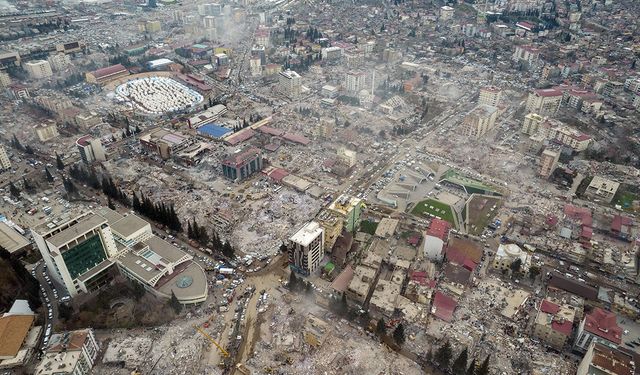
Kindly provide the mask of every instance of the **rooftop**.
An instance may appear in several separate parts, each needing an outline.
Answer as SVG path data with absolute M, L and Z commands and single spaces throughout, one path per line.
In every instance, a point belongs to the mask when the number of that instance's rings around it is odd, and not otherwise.
M 133 214 L 128 214 L 119 220 L 110 225 L 113 232 L 122 238 L 127 239 L 134 234 L 139 231 L 151 225 L 148 222 L 137 216 Z
M 18 353 L 27 336 L 30 329 L 35 320 L 35 315 L 31 314 L 32 315 L 12 315 L 0 317 L 0 358 L 5 357 L 15 357 Z
M 81 236 L 107 223 L 106 219 L 94 213 L 90 213 L 71 226 L 47 239 L 47 241 L 56 247 L 61 247 Z
M 622 330 L 617 323 L 617 317 L 615 313 L 598 308 L 595 308 L 593 312 L 585 316 L 585 320 L 584 329 L 588 332 L 605 339 L 616 344 L 621 344 Z
M 307 223 L 290 238 L 291 241 L 303 246 L 307 246 L 314 240 L 323 233 L 323 230 L 319 223 L 312 221 Z
M 98 79 L 106 77 L 127 71 L 127 70 L 123 65 L 119 64 L 115 65 L 99 69 L 92 72 L 92 73 L 96 79 Z
M 25 247 L 31 242 L 21 235 L 15 230 L 4 222 L 0 222 L 0 247 L 1 247 L 12 253 Z

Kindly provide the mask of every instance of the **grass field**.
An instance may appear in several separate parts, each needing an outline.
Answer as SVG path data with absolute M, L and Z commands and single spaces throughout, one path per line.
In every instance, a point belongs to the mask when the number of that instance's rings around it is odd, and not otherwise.
M 619 205 L 623 208 L 621 209 L 628 211 L 632 211 L 633 209 L 633 201 L 638 199 L 638 198 L 635 194 L 631 192 L 626 191 L 619 194 L 616 194 L 615 198 L 613 202 L 614 205 Z
M 367 234 L 374 235 L 378 225 L 378 222 L 368 221 L 369 220 L 365 220 L 361 222 L 360 228 L 360 232 L 369 233 Z
M 455 226 L 456 224 L 453 212 L 450 206 L 440 202 L 433 199 L 427 199 L 416 204 L 410 213 L 417 215 L 422 216 L 430 214 L 441 218 L 449 222 Z

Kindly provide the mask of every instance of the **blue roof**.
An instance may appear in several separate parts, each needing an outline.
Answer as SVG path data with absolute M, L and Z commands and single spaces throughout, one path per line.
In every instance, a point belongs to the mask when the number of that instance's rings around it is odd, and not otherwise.
M 209 123 L 211 124 L 206 124 L 198 128 L 197 131 L 198 133 L 214 138 L 221 138 L 228 133 L 232 133 L 232 130 L 215 124 Z

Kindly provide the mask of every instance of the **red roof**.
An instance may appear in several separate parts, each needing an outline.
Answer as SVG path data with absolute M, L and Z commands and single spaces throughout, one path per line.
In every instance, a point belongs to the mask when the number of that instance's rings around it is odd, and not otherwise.
M 542 312 L 555 315 L 556 314 L 560 311 L 560 306 L 547 300 L 543 300 L 541 304 L 540 309 Z
M 452 298 L 438 291 L 435 294 L 433 301 L 432 313 L 437 317 L 450 323 L 453 319 L 453 314 L 457 306 L 457 302 Z
M 564 319 L 561 319 L 557 320 L 553 320 L 551 325 L 552 329 L 565 335 L 565 336 L 569 336 L 571 334 L 573 326 L 572 322 L 568 320 Z
M 619 215 L 615 215 L 613 218 L 611 226 L 612 231 L 621 232 L 623 226 L 631 226 L 633 222 L 631 218 Z
M 255 135 L 255 131 L 254 131 L 250 128 L 245 128 L 229 136 L 225 139 L 225 143 L 229 145 L 234 146 L 247 140 L 251 138 Z
M 596 307 L 593 312 L 585 316 L 585 322 L 584 329 L 588 332 L 616 344 L 620 344 L 621 342 L 622 329 L 617 324 L 617 319 L 616 314 Z
M 289 175 L 289 172 L 281 168 L 274 168 L 272 169 L 264 172 L 266 175 L 275 181 L 279 182 L 285 177 Z
M 274 136 L 281 136 L 284 132 L 283 130 L 274 128 L 266 125 L 260 127 L 256 130 L 259 132 L 267 134 Z
M 457 248 L 453 247 L 447 247 L 446 252 L 446 257 L 449 262 L 462 266 L 470 271 L 473 271 L 477 265 L 474 261 L 466 256 L 462 251 Z
M 545 97 L 550 97 L 561 96 L 563 95 L 562 91 L 555 89 L 551 88 L 553 89 L 541 89 L 535 90 L 535 92 L 538 96 Z
M 127 71 L 127 70 L 122 64 L 118 64 L 116 65 L 115 65 L 99 69 L 92 72 L 93 76 L 97 79 L 103 78 L 106 77 Z
M 252 147 L 239 153 L 233 155 L 229 158 L 223 161 L 222 164 L 233 167 L 237 167 L 245 164 L 254 159 L 258 155 L 260 154 L 260 150 L 254 147 Z
M 590 210 L 586 208 L 573 206 L 574 205 L 567 204 L 564 208 L 564 212 L 566 216 L 573 219 L 581 220 L 583 226 L 592 226 L 592 219 Z
M 309 139 L 301 135 L 290 133 L 286 133 L 281 137 L 286 140 L 304 145 L 308 145 L 311 141 Z
M 580 236 L 587 239 L 591 239 L 592 238 L 593 232 L 592 228 L 591 228 L 587 226 L 583 226 L 582 229 Z
M 450 225 L 447 221 L 435 218 L 433 218 L 429 227 L 426 234 L 442 239 L 440 240 L 446 241 L 450 227 Z

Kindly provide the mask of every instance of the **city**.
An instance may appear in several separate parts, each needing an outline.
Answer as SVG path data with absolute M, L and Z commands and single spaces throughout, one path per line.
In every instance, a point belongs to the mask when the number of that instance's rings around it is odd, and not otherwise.
M 221 374 L 454 374 L 458 375 L 521 374 L 633 375 L 640 372 L 640 71 L 640 3 L 633 0 L 416 0 L 334 2 L 329 0 L 87 0 L 0 0 L 0 353 L 0 374 L 74 375 Z

